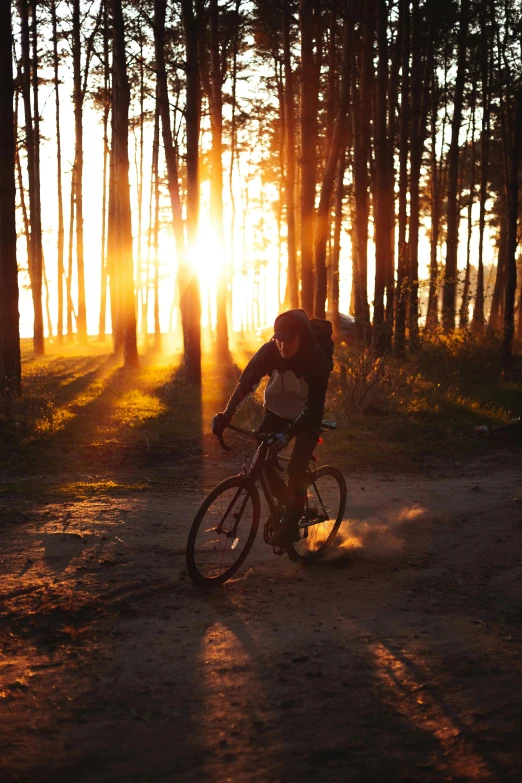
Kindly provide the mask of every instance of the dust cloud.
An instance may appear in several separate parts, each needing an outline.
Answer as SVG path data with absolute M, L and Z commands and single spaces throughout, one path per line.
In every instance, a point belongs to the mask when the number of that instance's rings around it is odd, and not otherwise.
M 336 559 L 354 556 L 368 558 L 378 558 L 394 556 L 403 550 L 409 532 L 419 527 L 428 528 L 435 520 L 435 515 L 426 508 L 416 505 L 411 507 L 404 507 L 397 513 L 391 514 L 386 518 L 370 517 L 362 519 L 355 519 L 345 520 L 340 527 L 337 537 L 328 555 L 329 558 Z

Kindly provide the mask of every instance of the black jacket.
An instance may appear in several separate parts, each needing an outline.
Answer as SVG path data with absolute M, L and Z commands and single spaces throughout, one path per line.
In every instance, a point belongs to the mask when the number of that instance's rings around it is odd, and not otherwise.
M 301 309 L 288 311 L 294 318 L 298 327 L 300 339 L 300 345 L 296 354 L 289 359 L 282 359 L 274 339 L 263 345 L 247 365 L 227 406 L 225 413 L 232 417 L 240 403 L 259 383 L 265 375 L 271 376 L 265 391 L 265 408 L 289 420 L 289 425 L 284 431 L 289 440 L 299 432 L 309 431 L 314 432 L 319 430 L 324 413 L 324 405 L 330 370 L 330 361 L 321 347 L 317 344 L 311 330 L 308 315 Z

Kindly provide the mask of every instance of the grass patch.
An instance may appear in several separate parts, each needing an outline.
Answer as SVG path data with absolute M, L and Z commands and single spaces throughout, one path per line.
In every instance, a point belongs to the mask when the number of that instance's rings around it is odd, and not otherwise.
M 90 498 L 107 496 L 112 497 L 125 496 L 129 494 L 145 492 L 150 490 L 150 486 L 142 482 L 118 482 L 110 480 L 106 481 L 96 481 L 90 482 L 84 481 L 61 484 L 59 486 L 52 488 L 57 495 L 76 500 L 85 500 Z

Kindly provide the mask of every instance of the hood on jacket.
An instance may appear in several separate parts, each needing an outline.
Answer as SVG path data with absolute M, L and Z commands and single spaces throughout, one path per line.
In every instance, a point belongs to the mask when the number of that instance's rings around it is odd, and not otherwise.
M 312 332 L 309 318 L 304 310 L 300 308 L 292 309 L 285 311 L 279 315 L 276 319 L 283 315 L 291 317 L 295 323 L 300 337 L 300 347 L 304 345 L 309 345 L 315 342 L 315 339 Z

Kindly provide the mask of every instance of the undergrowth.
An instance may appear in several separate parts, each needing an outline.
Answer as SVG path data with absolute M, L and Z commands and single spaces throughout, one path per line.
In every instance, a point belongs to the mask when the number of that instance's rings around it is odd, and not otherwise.
M 25 360 L 21 398 L 4 391 L 0 398 L 0 466 L 12 473 L 45 469 L 66 470 L 70 462 L 87 460 L 86 468 L 114 468 L 137 455 L 145 461 L 154 457 L 185 460 L 185 455 L 209 450 L 211 416 L 223 408 L 246 358 L 242 355 L 237 360 L 241 367 L 218 364 L 207 356 L 201 394 L 186 382 L 179 357 L 149 357 L 138 371 L 124 372 L 109 354 L 100 354 L 55 356 L 42 361 Z M 438 334 L 422 340 L 404 362 L 387 353 L 381 357 L 370 349 L 358 352 L 342 347 L 336 349 L 335 367 L 331 377 L 325 415 L 338 421 L 338 432 L 326 434 L 321 459 L 331 458 L 350 470 L 371 469 L 411 470 L 419 467 L 425 458 L 451 459 L 485 448 L 473 435 L 475 425 L 505 423 L 522 412 L 522 359 L 516 356 L 507 373 L 503 367 L 501 339 L 491 333 L 477 339 L 468 333 L 448 338 Z M 262 389 L 258 390 L 237 414 L 236 422 L 254 430 L 262 417 Z
M 449 337 L 439 334 L 423 339 L 405 361 L 397 360 L 390 352 L 379 356 L 371 349 L 355 352 L 345 348 L 336 351 L 337 361 L 330 385 L 331 392 L 330 411 L 341 426 L 345 439 L 347 460 L 382 467 L 412 463 L 425 456 L 446 456 L 473 452 L 481 447 L 474 438 L 474 427 L 480 424 L 494 425 L 507 422 L 522 412 L 522 360 L 517 356 L 506 373 L 503 363 L 501 339 L 492 333 L 479 337 L 464 333 Z

